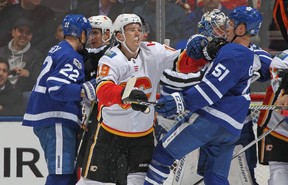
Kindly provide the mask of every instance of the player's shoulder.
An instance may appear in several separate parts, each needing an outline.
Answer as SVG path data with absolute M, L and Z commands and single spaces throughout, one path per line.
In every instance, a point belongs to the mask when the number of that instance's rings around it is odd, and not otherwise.
M 227 44 L 223 46 L 220 50 L 220 53 L 218 54 L 222 54 L 233 57 L 240 55 L 243 55 L 244 58 L 246 53 L 246 55 L 250 55 L 254 54 L 252 50 L 245 46 L 241 44 L 233 43 L 227 43 Z
M 48 55 L 50 55 L 52 57 L 53 61 L 57 63 L 57 65 L 63 65 L 67 63 L 72 63 L 77 66 L 77 67 L 82 66 L 83 61 L 83 57 L 76 51 L 73 48 L 68 42 L 64 41 L 63 41 L 58 44 L 54 46 L 49 50 Z
M 122 52 L 117 46 L 114 46 L 114 47 L 107 49 L 102 57 L 100 58 L 99 63 L 100 64 L 105 64 L 111 66 L 115 66 L 122 65 L 126 63 L 127 59 Z
M 273 59 L 273 60 L 277 60 L 286 61 L 288 62 L 288 49 L 286 50 L 285 50 L 277 54 Z
M 163 51 L 168 50 L 173 52 L 177 50 L 173 48 L 164 44 L 159 43 L 154 41 L 144 41 L 146 42 L 141 42 L 140 47 L 140 49 L 145 51 L 149 51 L 150 53 L 159 54 L 163 53 Z

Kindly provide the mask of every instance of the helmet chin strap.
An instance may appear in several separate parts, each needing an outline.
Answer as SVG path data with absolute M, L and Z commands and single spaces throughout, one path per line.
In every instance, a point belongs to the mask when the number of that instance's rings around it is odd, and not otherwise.
M 85 48 L 88 40 L 87 36 L 86 36 L 86 41 L 84 43 L 82 43 L 80 37 L 78 37 L 79 42 L 82 44 L 82 47 L 80 51 L 86 48 Z M 85 35 L 86 35 L 86 34 Z

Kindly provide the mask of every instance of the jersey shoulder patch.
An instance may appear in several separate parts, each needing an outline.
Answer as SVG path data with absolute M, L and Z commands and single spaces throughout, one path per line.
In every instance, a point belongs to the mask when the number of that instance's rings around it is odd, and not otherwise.
M 107 56 L 110 58 L 112 58 L 116 56 L 117 55 L 116 52 L 109 50 L 110 51 L 106 51 L 105 54 Z

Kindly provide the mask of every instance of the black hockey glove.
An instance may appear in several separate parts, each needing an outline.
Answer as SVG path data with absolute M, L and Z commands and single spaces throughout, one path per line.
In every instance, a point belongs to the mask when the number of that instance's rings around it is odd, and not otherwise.
M 214 38 L 209 42 L 208 42 L 207 46 L 203 48 L 203 54 L 205 59 L 209 61 L 212 61 L 216 56 L 218 52 L 224 45 L 228 43 L 224 38 Z
M 147 102 L 148 100 L 147 96 L 146 95 L 143 91 L 137 89 L 133 89 L 135 90 L 132 90 L 130 94 L 128 99 L 130 100 L 128 101 L 134 102 L 136 103 L 131 103 L 131 105 L 132 109 L 138 111 L 145 112 L 148 107 L 149 106 L 143 105 L 142 105 L 136 102 Z

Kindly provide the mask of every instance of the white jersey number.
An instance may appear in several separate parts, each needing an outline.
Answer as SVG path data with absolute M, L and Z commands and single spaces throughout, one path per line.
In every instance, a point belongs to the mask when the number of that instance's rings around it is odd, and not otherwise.
M 218 78 L 219 81 L 222 81 L 227 75 L 230 71 L 227 69 L 226 68 L 226 67 L 221 64 L 217 64 L 217 65 L 212 73 L 216 78 Z
M 52 64 L 53 63 L 52 58 L 51 56 L 47 56 L 45 59 L 45 60 L 43 64 L 44 66 L 45 64 L 45 66 L 41 72 L 40 73 L 37 79 L 36 84 L 34 88 L 34 90 L 35 92 L 44 93 L 46 92 L 47 87 L 39 85 L 39 83 L 43 76 L 48 72 L 49 72 L 50 68 L 51 68 Z
M 74 80 L 72 81 L 76 82 L 78 77 L 79 77 L 79 71 L 75 69 L 72 68 L 74 67 L 70 64 L 65 64 L 64 68 L 63 68 L 58 72 L 62 74 L 63 74 L 63 75 L 71 80 Z M 69 72 L 72 72 L 70 75 Z

